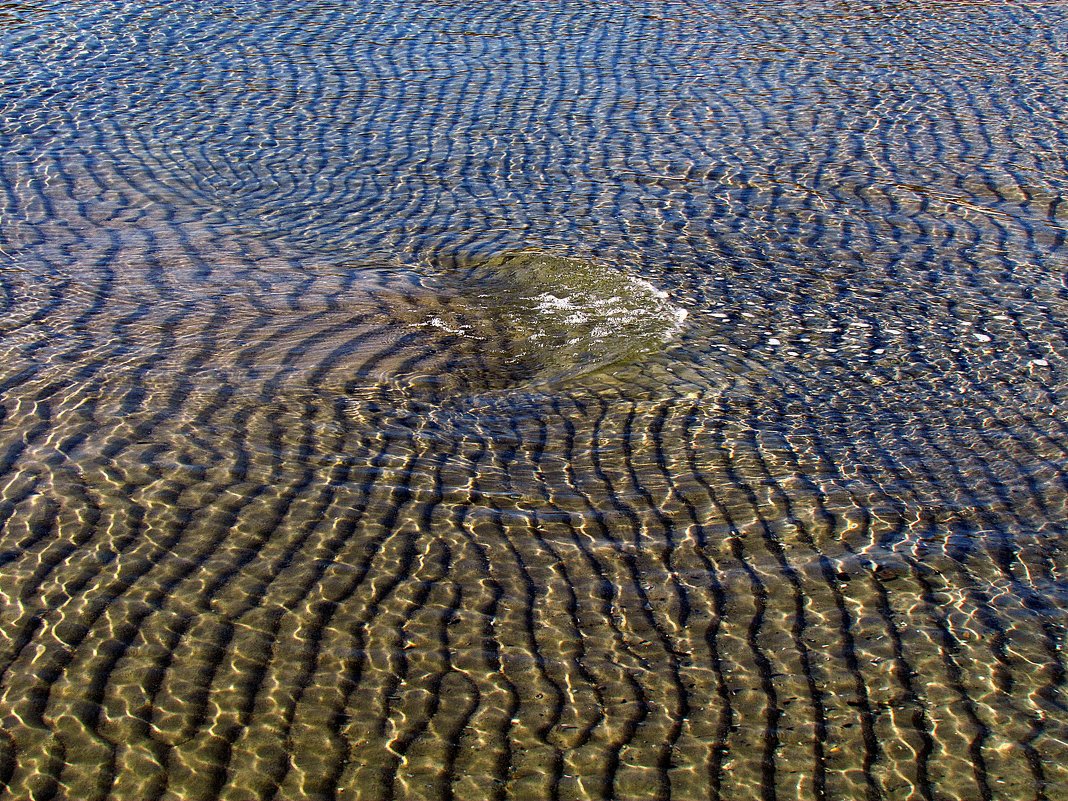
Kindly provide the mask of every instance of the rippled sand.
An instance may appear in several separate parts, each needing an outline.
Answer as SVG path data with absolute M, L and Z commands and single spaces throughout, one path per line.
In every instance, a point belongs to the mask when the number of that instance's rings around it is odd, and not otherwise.
M 1068 6 L 1054 2 L 628 2 L 623 3 L 163 2 L 5 4 L 0 14 L 0 785 L 7 800 L 597 799 L 906 801 L 1061 801 L 1068 798 L 1068 703 L 1065 674 L 1068 252 Z

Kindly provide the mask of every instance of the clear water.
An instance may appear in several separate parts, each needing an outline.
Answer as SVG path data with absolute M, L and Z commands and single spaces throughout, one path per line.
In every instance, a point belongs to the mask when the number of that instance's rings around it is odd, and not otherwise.
M 553 799 L 1051 801 L 1068 798 L 1068 715 L 1065 658 L 1068 341 L 1068 6 L 1057 2 L 406 2 L 63 2 L 0 4 L 0 783 L 11 800 Z

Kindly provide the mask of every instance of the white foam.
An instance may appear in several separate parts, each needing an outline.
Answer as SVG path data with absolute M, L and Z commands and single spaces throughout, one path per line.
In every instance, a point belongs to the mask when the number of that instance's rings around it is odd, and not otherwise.
M 551 318 L 556 323 L 571 326 L 590 326 L 585 335 L 601 342 L 617 335 L 626 335 L 629 328 L 648 329 L 637 333 L 652 333 L 649 328 L 664 328 L 660 333 L 661 341 L 668 341 L 678 333 L 688 315 L 687 311 L 668 302 L 669 294 L 643 279 L 632 276 L 623 276 L 632 291 L 629 297 L 617 293 L 605 296 L 593 290 L 581 289 L 565 294 L 559 289 L 542 293 L 532 298 L 537 314 Z M 576 337 L 568 340 L 568 345 L 580 345 L 584 337 Z M 650 303 L 633 303 L 644 296 Z M 667 327 L 663 326 L 665 319 L 672 321 Z
M 427 321 L 426 325 L 432 326 L 453 334 L 464 336 L 468 336 L 468 331 L 462 327 L 456 327 L 450 326 L 439 317 L 435 316 Z

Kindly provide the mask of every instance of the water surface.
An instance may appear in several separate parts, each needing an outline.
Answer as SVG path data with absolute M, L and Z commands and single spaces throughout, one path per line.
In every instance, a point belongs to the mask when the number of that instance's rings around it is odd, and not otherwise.
M 1068 340 L 1068 7 L 1056 2 L 389 2 L 7 2 L 0 9 L 0 778 L 7 799 L 224 799 L 551 799 L 1049 801 L 1068 798 L 1068 715 L 1065 662 Z

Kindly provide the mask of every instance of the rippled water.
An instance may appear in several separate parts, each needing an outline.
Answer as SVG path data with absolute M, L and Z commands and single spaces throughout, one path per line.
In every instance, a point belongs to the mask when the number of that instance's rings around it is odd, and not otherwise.
M 551 799 L 1049 801 L 1068 798 L 1068 692 L 1065 669 L 1068 394 L 1068 6 L 1057 2 L 569 2 L 63 2 L 0 4 L 0 782 L 11 800 Z

